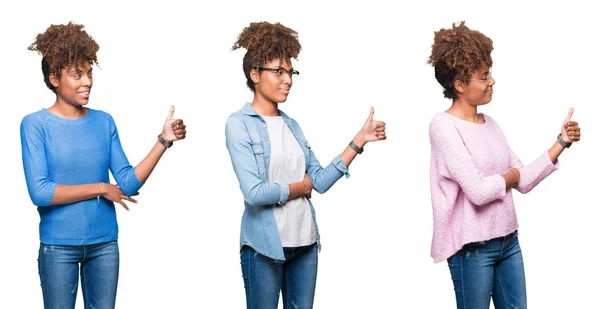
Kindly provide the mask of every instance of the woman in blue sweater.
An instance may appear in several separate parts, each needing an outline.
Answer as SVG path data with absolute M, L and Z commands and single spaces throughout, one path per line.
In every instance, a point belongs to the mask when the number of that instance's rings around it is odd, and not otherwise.
M 42 55 L 42 70 L 45 83 L 57 96 L 54 104 L 24 117 L 21 124 L 22 160 L 29 194 L 40 215 L 40 244 L 38 264 L 45 308 L 74 308 L 80 272 L 85 308 L 114 308 L 115 303 L 119 268 L 118 231 L 114 202 L 128 209 L 126 202 L 136 202 L 131 196 L 137 193 L 149 176 L 166 149 L 175 141 L 186 138 L 186 130 L 182 120 L 173 118 L 174 107 L 172 106 L 159 138 L 148 154 L 135 168 L 130 165 L 122 149 L 114 119 L 107 113 L 86 107 L 93 84 L 92 65 L 97 64 L 98 45 L 83 29 L 83 25 L 70 23 L 66 25 L 52 25 L 43 33 L 38 35 L 28 50 L 37 51 Z M 109 178 L 109 169 L 117 183 L 111 184 Z
M 363 149 L 365 143 L 386 139 L 385 122 L 373 120 L 373 109 L 362 127 L 344 150 L 325 167 L 321 166 L 297 122 L 278 109 L 280 103 L 285 102 L 293 83 L 293 78 L 300 73 L 291 67 L 291 58 L 296 58 L 301 48 L 296 32 L 278 23 L 251 23 L 240 35 L 233 48 L 247 48 L 243 63 L 243 69 L 247 79 L 247 85 L 254 94 L 254 99 L 229 117 L 226 124 L 226 144 L 245 202 L 240 241 L 242 270 L 246 294 L 247 308 L 276 309 L 280 290 L 283 296 L 283 308 L 312 308 L 316 284 L 319 236 L 314 210 L 310 199 L 313 188 L 320 193 L 324 193 L 341 177 L 348 174 L 348 166 Z

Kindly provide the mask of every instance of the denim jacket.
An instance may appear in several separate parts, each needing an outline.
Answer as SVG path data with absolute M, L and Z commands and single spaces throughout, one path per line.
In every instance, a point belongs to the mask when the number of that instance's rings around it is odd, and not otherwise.
M 234 113 L 227 119 L 225 132 L 227 148 L 244 197 L 245 205 L 241 226 L 240 249 L 244 245 L 248 245 L 261 254 L 276 260 L 284 261 L 285 259 L 272 207 L 276 205 L 282 205 L 287 201 L 289 194 L 289 188 L 287 183 L 268 183 L 270 155 L 271 151 L 267 125 L 263 118 L 247 102 L 242 109 Z M 344 175 L 349 178 L 347 166 L 343 162 L 339 155 L 327 166 L 323 168 L 312 151 L 297 122 L 281 111 L 278 112 L 291 131 L 304 152 L 306 164 L 306 170 L 313 184 L 314 190 L 320 193 L 324 193 L 339 179 Z M 320 249 L 319 233 L 314 209 L 309 199 L 318 244 Z

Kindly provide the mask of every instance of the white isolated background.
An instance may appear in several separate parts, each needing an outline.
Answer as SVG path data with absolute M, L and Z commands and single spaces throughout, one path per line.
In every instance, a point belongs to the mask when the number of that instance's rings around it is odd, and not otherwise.
M 429 150 L 428 125 L 432 117 L 449 106 L 427 63 L 435 31 L 462 20 L 493 39 L 495 91 L 492 103 L 479 109 L 499 122 L 512 148 L 525 164 L 533 161 L 553 143 L 570 106 L 575 108 L 573 119 L 581 123 L 582 140 L 560 156 L 561 168 L 527 195 L 515 194 L 527 281 L 530 308 L 595 308 L 600 272 L 597 241 L 600 230 L 597 192 L 599 124 L 597 31 L 600 25 L 592 5 L 582 1 L 541 2 L 517 1 L 362 1 L 213 1 L 209 2 L 157 1 L 6 1 L 0 4 L 0 83 L 3 119 L 0 123 L 3 136 L 2 205 L 0 212 L 0 308 L 43 308 L 37 266 L 39 217 L 28 196 L 21 164 L 19 126 L 22 116 L 53 104 L 55 95 L 43 85 L 39 56 L 26 47 L 52 23 L 81 22 L 101 46 L 89 107 L 110 112 L 116 121 L 123 147 L 132 165 L 136 165 L 151 148 L 172 103 L 188 128 L 188 137 L 167 151 L 129 212 L 118 207 L 121 261 L 117 308 L 245 308 L 245 297 L 238 252 L 238 242 L 243 200 L 225 145 L 224 127 L 227 116 L 252 99 L 241 68 L 244 51 L 229 50 L 243 28 L 253 21 L 279 22 L 298 31 L 303 49 L 294 67 L 302 73 L 282 109 L 300 123 L 322 165 L 341 152 L 366 119 L 370 106 L 375 106 L 375 118 L 386 121 L 389 139 L 367 145 L 365 152 L 350 165 L 351 178 L 341 179 L 326 195 L 312 194 L 322 238 L 315 308 L 454 308 L 454 291 L 446 263 L 434 264 L 429 255 L 432 221 L 429 185 Z M 81 293 L 76 308 L 83 308 Z

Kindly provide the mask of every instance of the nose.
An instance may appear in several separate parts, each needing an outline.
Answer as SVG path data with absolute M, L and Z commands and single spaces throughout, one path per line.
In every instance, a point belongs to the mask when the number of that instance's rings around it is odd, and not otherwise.
M 91 86 L 93 83 L 92 77 L 86 74 L 84 74 L 81 79 L 83 85 L 87 86 Z
M 283 83 L 290 85 L 294 82 L 293 81 L 292 78 L 290 74 L 286 72 L 287 73 L 283 74 Z
M 495 84 L 495 80 L 494 78 L 490 76 L 490 78 L 488 82 L 489 85 L 492 86 Z

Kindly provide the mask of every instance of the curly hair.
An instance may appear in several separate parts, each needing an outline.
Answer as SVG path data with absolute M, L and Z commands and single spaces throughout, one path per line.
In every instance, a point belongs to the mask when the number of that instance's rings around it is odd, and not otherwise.
M 493 63 L 491 57 L 491 53 L 493 49 L 493 44 L 492 40 L 480 32 L 470 29 L 466 26 L 464 20 L 457 26 L 454 22 L 451 29 L 441 29 L 435 32 L 434 42 L 432 46 L 432 53 L 428 61 L 435 69 L 435 77 L 444 89 L 444 97 L 451 99 L 457 99 L 457 94 L 454 87 L 454 81 L 459 80 L 466 82 L 472 73 L 476 72 L 487 66 L 491 67 Z
M 268 22 L 253 22 L 240 33 L 237 40 L 233 45 L 232 50 L 243 48 L 247 50 L 243 60 L 243 70 L 247 79 L 247 86 L 254 92 L 254 84 L 250 77 L 250 71 L 254 68 L 272 60 L 277 59 L 283 60 L 292 58 L 297 59 L 298 55 L 301 50 L 301 45 L 299 42 L 297 32 L 278 23 L 272 24 Z
M 79 65 L 87 62 L 91 65 L 98 64 L 96 52 L 99 50 L 99 45 L 83 30 L 84 26 L 70 22 L 66 25 L 52 25 L 43 33 L 38 34 L 34 42 L 28 48 L 28 50 L 35 51 L 42 55 L 42 70 L 44 77 L 44 81 L 48 88 L 55 92 L 55 88 L 50 82 L 49 76 L 53 73 L 60 78 L 61 74 L 61 69 L 75 65 Z

